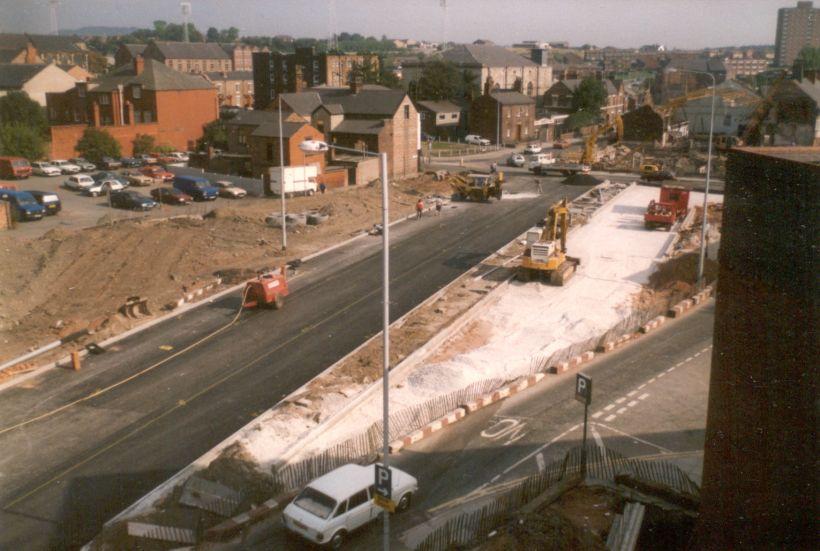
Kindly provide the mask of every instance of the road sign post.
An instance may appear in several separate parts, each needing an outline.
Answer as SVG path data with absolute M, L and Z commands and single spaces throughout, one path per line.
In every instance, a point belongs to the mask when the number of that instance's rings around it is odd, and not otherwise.
M 582 478 L 586 478 L 587 466 L 587 443 L 588 407 L 591 403 L 592 385 L 592 379 L 578 372 L 576 379 L 575 398 L 584 404 L 584 419 L 581 458 L 581 474 Z
M 395 504 L 392 500 L 392 471 L 386 466 L 379 464 L 375 464 L 375 488 L 374 503 L 389 512 L 395 512 Z

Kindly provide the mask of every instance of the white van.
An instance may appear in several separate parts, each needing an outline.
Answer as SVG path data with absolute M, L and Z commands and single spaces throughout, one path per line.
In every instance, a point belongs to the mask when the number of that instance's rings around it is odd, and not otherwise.
M 350 533 L 378 517 L 384 510 L 373 502 L 375 491 L 375 469 L 373 465 L 365 466 L 350 464 L 338 468 L 312 481 L 282 512 L 282 522 L 288 530 L 310 541 L 334 549 L 339 549 Z M 398 513 L 409 507 L 412 494 L 418 490 L 417 480 L 412 476 L 391 466 L 392 478 L 392 495 Z
M 317 178 L 319 169 L 315 166 L 288 166 L 284 168 L 284 191 L 287 198 L 296 195 L 314 195 L 318 189 Z M 270 191 L 277 196 L 281 195 L 280 176 L 280 171 L 279 167 L 272 167 L 269 172 L 270 174 Z
M 538 153 L 529 156 L 528 170 L 533 171 L 538 167 L 545 165 L 555 164 L 556 160 L 551 153 Z

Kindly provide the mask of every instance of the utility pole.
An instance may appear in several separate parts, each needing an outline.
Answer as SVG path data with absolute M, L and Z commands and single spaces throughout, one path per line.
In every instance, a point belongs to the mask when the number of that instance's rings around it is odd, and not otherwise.
M 180 3 L 181 10 L 183 17 L 183 41 L 187 43 L 189 40 L 189 15 L 190 17 L 192 7 L 191 2 L 185 1 Z
M 280 173 L 279 177 L 280 181 L 279 189 L 281 201 L 282 229 L 282 252 L 286 251 L 287 247 L 286 211 L 285 200 L 284 155 L 283 138 L 282 107 L 281 92 L 278 95 L 278 118 L 279 140 L 279 157 Z
M 61 0 L 49 0 L 50 24 L 50 30 L 52 34 L 57 35 L 59 34 L 58 19 L 58 7 Z

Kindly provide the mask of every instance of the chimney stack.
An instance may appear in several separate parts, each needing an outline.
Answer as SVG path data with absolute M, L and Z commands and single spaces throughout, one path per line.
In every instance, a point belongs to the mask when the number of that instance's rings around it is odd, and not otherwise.
M 137 54 L 134 59 L 134 70 L 136 75 L 139 75 L 144 71 L 145 61 L 143 57 L 144 56 Z
M 359 93 L 362 89 L 363 84 L 362 80 L 362 76 L 357 72 L 351 74 L 350 79 L 350 89 L 353 94 Z

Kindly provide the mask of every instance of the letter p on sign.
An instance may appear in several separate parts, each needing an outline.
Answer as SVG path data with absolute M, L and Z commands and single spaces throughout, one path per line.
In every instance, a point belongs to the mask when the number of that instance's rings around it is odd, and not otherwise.
M 575 399 L 588 406 L 591 402 L 592 386 L 592 382 L 591 378 L 579 373 L 576 378 L 576 384 Z

